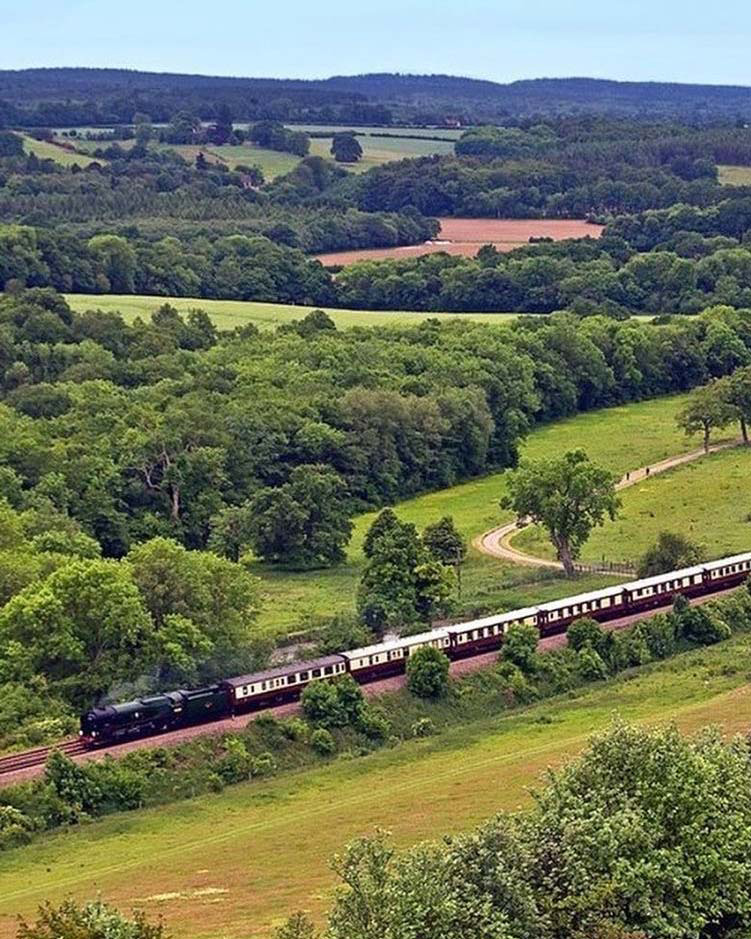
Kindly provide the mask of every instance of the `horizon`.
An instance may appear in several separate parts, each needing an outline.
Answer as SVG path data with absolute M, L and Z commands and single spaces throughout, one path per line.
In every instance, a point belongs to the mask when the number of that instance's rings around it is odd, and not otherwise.
M 446 78 L 481 82 L 507 86 L 526 82 L 545 81 L 588 81 L 618 84 L 669 85 L 750 89 L 751 85 L 751 74 L 747 83 L 702 81 L 684 81 L 669 79 L 643 79 L 603 77 L 589 74 L 534 74 L 502 81 L 482 76 L 465 73 L 393 71 L 339 72 L 318 76 L 286 75 L 271 75 L 255 73 L 240 73 L 197 71 L 177 71 L 170 69 L 146 68 L 112 65 L 54 65 L 32 65 L 13 68 L 0 68 L 0 74 L 40 71 L 109 71 L 139 74 L 168 75 L 236 80 L 241 81 L 322 82 L 342 78 L 352 79 L 382 75 L 409 78 Z
M 524 0 L 507 0 L 500 6 L 489 0 L 470 0 L 461 8 L 428 0 L 382 0 L 378 7 L 353 9 L 343 0 L 324 0 L 315 7 L 293 0 L 282 8 L 250 8 L 240 0 L 228 0 L 219 15 L 192 0 L 156 4 L 135 0 L 125 8 L 111 8 L 104 17 L 90 0 L 72 0 L 66 5 L 40 0 L 23 7 L 10 0 L 0 0 L 4 28 L 0 41 L 0 60 L 8 71 L 47 67 L 112 68 L 208 76 L 283 78 L 301 74 L 313 81 L 336 75 L 386 73 L 451 75 L 501 83 L 526 80 L 538 72 L 535 63 L 543 63 L 546 74 L 559 78 L 581 76 L 614 81 L 749 86 L 746 37 L 751 27 L 751 8 L 737 0 L 725 0 L 720 17 L 715 9 L 691 0 L 610 2 L 605 8 L 594 0 L 580 0 L 572 10 L 550 0 L 540 0 L 532 6 Z

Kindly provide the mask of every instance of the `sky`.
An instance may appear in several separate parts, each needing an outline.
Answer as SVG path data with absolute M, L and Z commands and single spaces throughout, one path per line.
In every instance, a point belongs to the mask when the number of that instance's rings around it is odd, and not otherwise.
M 93 66 L 240 76 L 317 78 L 377 71 L 454 74 L 505 82 L 523 78 L 581 76 L 627 80 L 650 80 L 751 85 L 751 2 L 747 0 L 517 0 L 218 0 L 132 0 L 116 3 L 88 0 L 0 0 L 0 69 L 51 66 Z

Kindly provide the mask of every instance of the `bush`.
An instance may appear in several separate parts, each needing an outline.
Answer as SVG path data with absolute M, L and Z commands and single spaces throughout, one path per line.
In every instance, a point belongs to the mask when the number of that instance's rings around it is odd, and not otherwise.
M 680 634 L 686 639 L 700 645 L 710 645 L 729 638 L 731 634 L 730 627 L 723 621 L 719 615 L 702 607 L 691 607 L 680 614 L 679 625 Z
M 289 718 L 280 722 L 280 729 L 284 737 L 289 740 L 296 741 L 306 741 L 309 734 L 309 727 L 301 718 Z
M 409 656 L 406 667 L 407 677 L 407 686 L 410 692 L 422 698 L 440 697 L 448 691 L 450 661 L 443 652 L 430 646 L 422 646 Z
M 436 728 L 432 719 L 428 717 L 422 717 L 413 723 L 411 729 L 411 735 L 416 738 L 423 738 L 435 734 Z
M 310 740 L 311 745 L 315 752 L 322 756 L 328 756 L 333 754 L 336 750 L 336 743 L 331 733 L 327 730 L 323 728 L 318 728 L 312 734 Z
M 604 631 L 598 622 L 593 619 L 585 617 L 574 621 L 569 626 L 566 633 L 568 642 L 574 651 L 580 651 L 585 645 L 589 645 L 599 653 L 601 652 L 601 645 L 604 635 Z
M 501 682 L 501 691 L 505 699 L 507 706 L 512 707 L 518 703 L 526 703 L 535 699 L 538 695 L 537 689 L 532 685 L 522 670 L 512 662 L 502 660 L 499 664 L 497 669 Z
M 357 729 L 363 733 L 369 738 L 375 740 L 384 740 L 388 736 L 390 729 L 390 725 L 386 717 L 381 711 L 371 707 L 365 707 L 360 714 L 357 724 Z
M 676 650 L 676 626 L 675 617 L 669 615 L 659 614 L 641 622 L 638 627 L 644 639 L 652 657 L 656 659 L 664 659 L 673 655 Z
M 276 768 L 276 764 L 272 754 L 268 752 L 264 752 L 253 759 L 252 764 L 252 776 L 266 776 L 272 774 Z
M 525 624 L 512 625 L 505 635 L 501 654 L 502 658 L 514 664 L 526 674 L 532 673 L 535 668 L 537 647 L 539 639 L 539 632 L 534 626 Z
M 28 842 L 35 827 L 31 819 L 15 807 L 8 805 L 0 805 L 0 850 L 5 848 L 14 847 Z
M 577 653 L 579 670 L 582 677 L 585 681 L 593 681 L 602 680 L 608 677 L 608 668 L 597 651 L 589 644 L 585 644 Z
M 225 740 L 225 754 L 216 762 L 216 772 L 225 783 L 236 783 L 250 778 L 252 771 L 252 762 L 245 745 L 242 741 L 236 738 L 230 737 Z
M 132 920 L 127 919 L 114 908 L 99 901 L 88 903 L 81 907 L 71 899 L 65 901 L 57 908 L 48 903 L 39 908 L 36 923 L 30 924 L 21 920 L 18 932 L 18 939 L 166 939 L 163 924 L 149 924 L 142 913 L 136 912 Z
M 349 724 L 355 725 L 359 719 L 365 704 L 361 688 L 350 675 L 344 675 L 332 681 L 317 681 L 310 684 L 304 689 L 301 699 L 302 708 L 305 715 L 311 722 L 322 727 L 343 727 Z

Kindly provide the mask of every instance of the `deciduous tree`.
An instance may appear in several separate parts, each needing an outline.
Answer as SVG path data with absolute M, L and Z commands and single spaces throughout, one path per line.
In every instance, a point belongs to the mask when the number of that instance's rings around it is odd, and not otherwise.
M 508 485 L 509 494 L 501 500 L 501 507 L 514 510 L 520 519 L 528 519 L 546 529 L 567 575 L 571 578 L 575 571 L 574 562 L 593 527 L 602 525 L 607 517 L 614 519 L 620 505 L 615 489 L 615 477 L 611 472 L 590 462 L 585 452 L 580 449 L 567 452 L 562 458 L 525 462 L 509 476 Z

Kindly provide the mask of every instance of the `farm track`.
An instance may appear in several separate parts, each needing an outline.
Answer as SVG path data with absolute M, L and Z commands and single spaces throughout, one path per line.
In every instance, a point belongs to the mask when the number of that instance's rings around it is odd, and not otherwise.
M 474 547 L 482 553 L 518 564 L 528 566 L 562 569 L 563 565 L 559 562 L 531 555 L 514 548 L 511 543 L 515 535 L 521 531 L 526 522 L 513 521 L 488 531 L 473 540 Z M 620 491 L 675 468 L 700 459 L 708 455 L 741 446 L 743 442 L 739 440 L 732 440 L 713 445 L 706 451 L 702 448 L 668 458 L 650 465 L 627 472 L 616 484 L 616 490 Z M 605 566 L 601 572 L 607 574 L 613 571 Z

